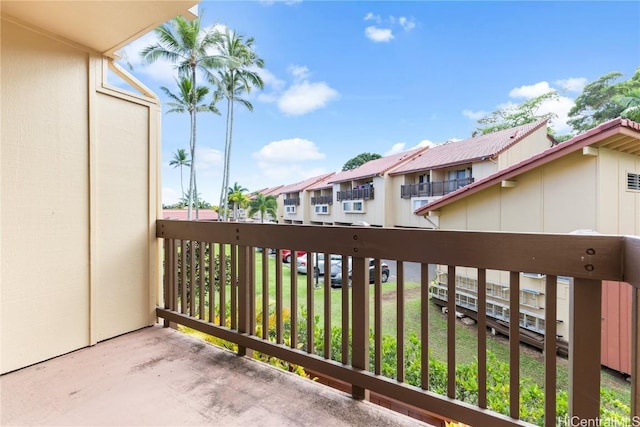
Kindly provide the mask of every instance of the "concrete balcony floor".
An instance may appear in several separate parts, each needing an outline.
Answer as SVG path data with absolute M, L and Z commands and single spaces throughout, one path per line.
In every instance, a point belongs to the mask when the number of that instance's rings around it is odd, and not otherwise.
M 421 422 L 370 403 L 353 400 L 349 395 L 314 382 L 205 343 L 174 330 L 154 326 L 118 337 L 98 344 L 0 377 L 0 425 L 71 425 L 166 426 L 171 425 L 272 426 L 427 426 Z

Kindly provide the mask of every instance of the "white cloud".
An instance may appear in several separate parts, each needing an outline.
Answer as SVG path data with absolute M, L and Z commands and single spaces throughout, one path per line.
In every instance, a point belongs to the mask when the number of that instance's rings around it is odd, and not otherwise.
M 423 140 L 414 147 L 412 148 L 430 147 L 430 148 L 436 146 L 437 144 L 430 140 L 426 139 L 424 140 Z
M 278 101 L 278 106 L 281 111 L 290 115 L 303 115 L 326 106 L 329 102 L 339 97 L 338 92 L 323 82 L 311 83 L 307 81 L 302 81 L 304 82 L 292 84 L 282 95 Z
M 568 92 L 581 93 L 584 87 L 587 83 L 587 78 L 581 77 L 575 78 L 562 79 L 555 81 L 555 84 L 559 86 L 564 91 Z
M 543 81 L 530 85 L 524 85 L 517 88 L 512 89 L 508 95 L 512 98 L 520 98 L 529 99 L 534 98 L 549 92 L 553 90 L 550 86 L 548 82 Z
M 196 169 L 198 172 L 212 169 L 216 169 L 223 165 L 223 152 L 209 147 L 204 146 L 200 146 L 196 148 Z
M 485 111 L 481 110 L 477 111 L 473 111 L 468 109 L 464 109 L 462 113 L 465 117 L 467 117 L 472 120 L 476 121 L 490 114 Z
M 383 156 L 387 156 L 396 154 L 401 152 L 405 150 L 406 143 L 397 143 L 392 146 L 390 150 L 386 151 L 383 155 Z
M 167 187 L 163 187 L 162 190 L 162 203 L 168 205 L 177 203 L 181 199 L 181 195 L 179 190 L 176 190 L 172 188 Z
M 297 80 L 306 80 L 309 76 L 310 73 L 308 67 L 304 66 L 294 65 L 292 65 L 288 67 L 287 71 Z
M 364 18 L 365 21 L 369 21 L 371 20 L 376 22 L 379 23 L 381 22 L 381 18 L 379 15 L 375 15 L 371 12 L 369 12 Z
M 416 25 L 413 19 L 410 19 L 403 16 L 402 16 L 398 18 L 398 23 L 406 30 L 404 31 L 409 31 L 413 29 Z
M 263 68 L 256 68 L 252 69 L 262 78 L 265 87 L 270 87 L 274 90 L 280 90 L 284 88 L 286 84 L 286 82 L 278 78 L 272 73 L 268 70 Z
M 365 29 L 365 33 L 366 37 L 373 41 L 377 43 L 382 42 L 387 42 L 391 41 L 394 37 L 391 29 L 385 28 L 379 28 L 375 26 L 370 26 Z
M 314 142 L 300 138 L 294 138 L 276 141 L 273 141 L 264 146 L 258 151 L 253 153 L 253 157 L 260 162 L 265 163 L 281 163 L 302 162 L 310 160 L 320 160 L 325 158 L 325 154 L 320 152 L 318 148 Z
M 561 134 L 566 133 L 570 133 L 573 129 L 566 123 L 569 119 L 568 114 L 571 109 L 575 104 L 573 99 L 564 96 L 560 96 L 556 99 L 545 100 L 541 105 L 537 113 L 538 114 L 554 113 L 557 117 L 551 120 L 551 125 L 555 131 Z

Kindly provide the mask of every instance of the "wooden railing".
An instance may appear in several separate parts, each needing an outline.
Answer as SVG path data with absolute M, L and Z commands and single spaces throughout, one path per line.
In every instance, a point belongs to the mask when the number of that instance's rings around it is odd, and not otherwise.
M 337 201 L 348 200 L 370 200 L 374 199 L 374 187 L 367 187 L 365 188 L 356 188 L 348 190 L 338 191 L 337 194 Z
M 511 313 L 519 311 L 519 272 L 534 272 L 546 275 L 545 303 L 544 400 L 544 426 L 556 426 L 556 285 L 558 276 L 572 276 L 569 363 L 569 415 L 572 421 L 597 420 L 600 413 L 600 340 L 601 280 L 625 281 L 634 285 L 633 336 L 632 415 L 637 415 L 639 396 L 636 371 L 638 367 L 637 310 L 640 282 L 640 239 L 635 237 L 467 232 L 258 224 L 219 223 L 159 220 L 156 235 L 164 241 L 164 304 L 155 311 L 166 324 L 177 323 L 237 344 L 239 355 L 247 355 L 253 350 L 302 366 L 326 376 L 340 379 L 351 384 L 353 398 L 366 399 L 370 390 L 443 417 L 476 426 L 532 425 L 520 419 L 520 331 L 517 322 L 511 322 L 509 342 L 508 416 L 487 409 L 486 276 L 489 269 L 509 272 Z M 456 345 L 455 266 L 477 268 L 478 293 L 477 366 L 477 404 L 462 402 L 456 392 Z M 447 364 L 447 385 L 445 395 L 435 393 L 429 381 L 429 336 L 440 332 L 429 330 L 429 283 L 428 268 L 430 264 L 448 265 Z M 328 280 L 315 283 L 313 257 L 309 257 L 306 280 L 299 285 L 297 274 L 285 274 L 289 267 L 281 263 L 280 249 L 343 255 L 342 278 L 351 277 L 351 286 L 332 291 Z M 395 276 L 388 281 L 395 282 L 396 366 L 393 378 L 383 376 L 381 259 L 398 261 Z M 406 333 L 407 286 L 404 261 L 420 263 L 419 297 L 420 349 L 417 354 L 407 354 L 408 340 Z M 417 356 L 421 362 L 419 387 L 405 384 L 406 360 L 407 356 Z M 332 302 L 341 296 L 340 321 L 332 321 Z M 339 348 L 332 347 L 334 326 L 341 330 Z M 369 259 L 373 260 L 373 287 L 369 285 Z M 267 250 L 255 251 L 259 248 L 277 248 L 274 260 Z M 331 276 L 330 263 L 325 263 L 324 278 Z M 306 309 L 302 310 L 299 300 L 306 293 Z M 352 273 L 348 271 L 347 257 L 351 257 Z M 323 299 L 321 304 L 315 305 L 316 294 Z M 315 325 L 316 313 L 321 324 Z M 373 338 L 370 355 L 370 333 Z
M 284 201 L 284 205 L 287 206 L 299 206 L 300 204 L 300 198 L 285 198 Z
M 458 189 L 474 182 L 473 177 L 468 177 L 466 178 L 450 180 L 419 183 L 403 185 L 401 187 L 401 198 L 422 197 L 428 197 L 443 196 Z
M 323 196 L 317 196 L 311 197 L 311 204 L 313 205 L 326 204 L 332 204 L 333 202 L 333 195 L 325 195 Z

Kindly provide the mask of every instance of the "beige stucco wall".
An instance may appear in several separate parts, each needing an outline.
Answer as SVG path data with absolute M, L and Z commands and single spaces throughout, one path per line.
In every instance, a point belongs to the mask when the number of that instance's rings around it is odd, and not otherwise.
M 338 201 L 334 195 L 334 204 L 331 208 L 332 213 L 331 218 L 334 223 L 352 224 L 359 221 L 363 221 L 375 226 L 385 226 L 385 218 L 387 211 L 385 205 L 387 198 L 385 177 L 375 177 L 372 179 L 374 188 L 374 200 L 363 200 L 365 213 L 348 213 L 343 210 L 342 205 L 342 201 Z M 337 183 L 333 185 L 333 195 L 337 194 L 341 189 L 341 184 Z
M 497 158 L 499 170 L 504 169 L 543 151 L 551 147 L 551 143 L 547 137 L 547 131 L 544 125 L 543 127 L 535 131 L 500 154 Z
M 156 216 L 158 180 L 156 154 L 158 107 L 152 100 L 126 95 L 102 86 L 103 60 L 101 56 L 38 31 L 2 19 L 1 73 L 0 225 L 0 305 L 1 373 L 8 372 L 94 343 L 100 340 L 145 326 L 152 322 L 157 288 L 157 259 L 153 222 Z

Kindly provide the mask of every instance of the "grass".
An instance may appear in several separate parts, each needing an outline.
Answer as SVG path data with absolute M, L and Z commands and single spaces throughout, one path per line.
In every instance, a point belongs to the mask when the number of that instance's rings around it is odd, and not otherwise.
M 434 304 L 430 304 L 429 321 L 429 346 L 431 354 L 436 359 L 446 361 L 447 353 L 447 319 Z M 468 326 L 456 321 L 456 363 L 470 363 L 477 358 L 477 330 L 475 326 Z M 520 376 L 530 378 L 542 387 L 544 386 L 544 366 L 541 352 L 522 343 L 520 347 Z M 405 288 L 405 332 L 420 334 L 420 286 L 414 283 L 406 283 Z M 382 285 L 382 334 L 396 336 L 396 283 L 387 283 Z M 630 402 L 630 385 L 617 374 L 602 369 L 601 383 L 606 390 L 613 392 L 617 399 L 623 402 Z M 487 349 L 494 353 L 499 361 L 509 362 L 509 351 L 508 340 L 504 337 L 487 335 Z M 342 321 L 342 290 L 339 288 L 330 290 L 331 308 L 331 326 L 340 326 Z M 324 326 L 324 289 L 323 278 L 319 278 L 319 288 L 313 288 L 314 315 L 318 317 L 320 327 Z M 282 274 L 283 308 L 291 309 L 291 268 L 283 263 Z M 297 280 L 297 306 L 298 312 L 307 307 L 307 276 L 297 273 L 293 267 Z M 566 390 L 568 386 L 568 359 L 557 357 L 557 390 Z M 260 312 L 262 305 L 262 253 L 256 253 L 256 311 Z M 270 310 L 275 309 L 275 260 L 269 256 L 268 275 L 268 294 Z M 373 285 L 371 289 L 370 324 L 373 329 Z M 351 289 L 348 290 L 349 298 L 351 298 Z M 227 288 L 227 301 L 230 294 Z

